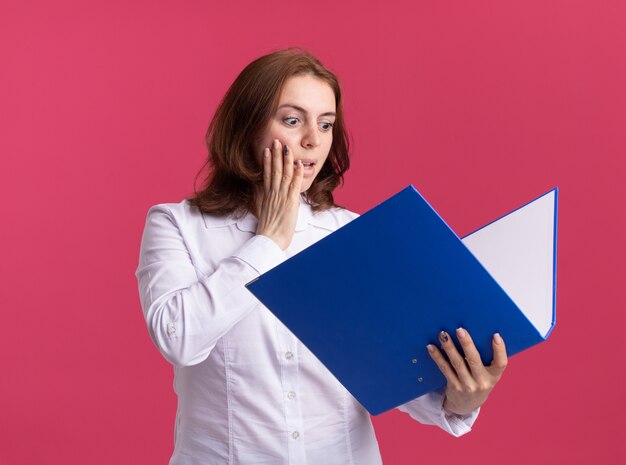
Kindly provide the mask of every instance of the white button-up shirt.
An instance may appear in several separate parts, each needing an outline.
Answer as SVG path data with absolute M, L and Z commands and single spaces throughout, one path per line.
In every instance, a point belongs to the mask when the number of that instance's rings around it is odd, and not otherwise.
M 310 351 L 244 287 L 246 283 L 359 216 L 345 209 L 335 208 L 315 214 L 302 198 L 292 244 L 284 251 L 268 237 L 255 234 L 257 221 L 251 213 L 240 218 L 205 215 L 186 201 L 153 206 L 148 211 L 136 274 L 141 303 L 150 336 L 161 353 L 174 367 L 174 387 L 178 397 L 175 431 L 175 446 L 170 465 L 212 464 L 296 465 L 372 465 L 382 463 L 369 414 Z M 437 425 L 455 436 L 468 432 L 479 411 L 466 416 L 447 415 L 442 408 L 443 392 L 426 394 L 398 408 L 420 422 Z M 303 278 L 303 283 L 315 284 L 315 269 Z

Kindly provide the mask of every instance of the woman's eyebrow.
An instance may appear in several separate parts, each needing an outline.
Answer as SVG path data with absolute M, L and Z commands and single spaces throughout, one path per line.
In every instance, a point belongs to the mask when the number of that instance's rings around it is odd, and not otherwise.
M 299 106 L 287 103 L 282 105 L 277 109 L 279 109 L 285 107 L 290 107 L 295 109 L 301 112 L 306 114 L 307 112 L 305 109 Z M 318 116 L 336 116 L 336 112 L 325 112 Z

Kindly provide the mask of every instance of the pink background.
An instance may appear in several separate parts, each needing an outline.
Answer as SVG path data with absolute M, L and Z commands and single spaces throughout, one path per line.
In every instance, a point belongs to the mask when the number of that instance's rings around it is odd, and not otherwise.
M 247 2 L 153 1 L 34 2 L 5 0 L 0 7 L 0 195 L 4 200 L 0 247 L 2 373 L 0 377 L 0 462 L 8 464 L 165 464 L 171 454 L 175 406 L 171 368 L 151 344 L 141 313 L 134 274 L 146 212 L 153 203 L 177 202 L 192 193 L 194 176 L 205 158 L 203 135 L 217 103 L 240 70 L 253 59 L 274 49 L 297 44 L 309 49 L 340 76 L 345 91 L 347 120 L 354 141 L 353 168 L 337 198 L 347 207 L 360 213 L 413 182 L 460 236 L 557 185 L 560 189 L 558 324 L 549 341 L 516 356 L 470 434 L 457 440 L 434 428 L 421 426 L 397 411 L 373 419 L 386 464 L 438 463 L 443 464 L 602 464 L 626 462 L 624 303 L 626 128 L 626 4 L 621 1 L 528 0 L 524 1 Z

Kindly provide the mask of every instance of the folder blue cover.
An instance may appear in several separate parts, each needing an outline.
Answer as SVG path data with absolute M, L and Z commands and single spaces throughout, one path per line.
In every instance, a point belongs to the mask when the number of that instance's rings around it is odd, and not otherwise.
M 508 354 L 513 355 L 546 339 L 555 324 L 557 188 L 467 236 L 461 240 L 412 185 L 249 283 L 247 287 L 267 308 L 274 313 L 372 415 L 377 415 L 445 385 L 446 380 L 427 353 L 426 344 L 437 343 L 437 335 L 442 329 L 452 333 L 460 325 L 470 332 L 485 364 L 489 364 L 493 356 L 491 342 L 492 333 L 499 332 L 505 340 Z M 316 288 L 314 298 L 302 298 L 300 282 L 303 275 L 315 277 Z

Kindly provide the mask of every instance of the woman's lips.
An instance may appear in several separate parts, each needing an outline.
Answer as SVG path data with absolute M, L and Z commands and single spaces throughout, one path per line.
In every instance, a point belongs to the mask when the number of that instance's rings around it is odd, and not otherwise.
M 298 161 L 301 161 L 303 166 L 304 172 L 304 177 L 309 177 L 313 175 L 315 171 L 315 161 L 310 159 L 302 159 Z M 297 159 L 293 164 L 297 164 Z

